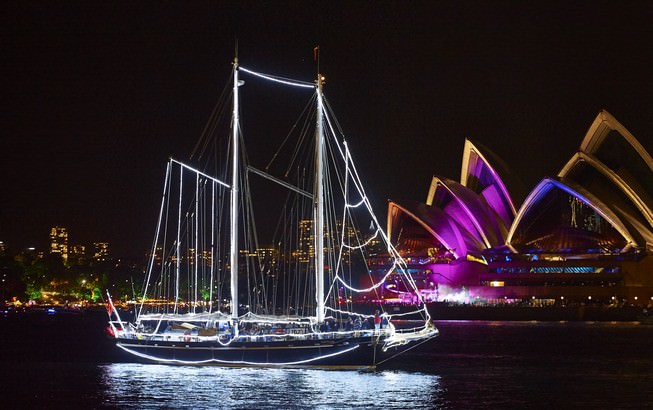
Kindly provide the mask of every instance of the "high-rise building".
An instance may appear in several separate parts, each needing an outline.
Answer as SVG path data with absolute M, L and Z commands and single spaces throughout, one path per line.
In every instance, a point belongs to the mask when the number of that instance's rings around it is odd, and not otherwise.
M 252 252 L 248 252 L 248 257 L 255 258 L 259 260 L 261 264 L 268 265 L 268 267 L 272 267 L 276 266 L 278 259 L 278 252 L 276 248 L 270 247 L 260 247 L 262 248 L 257 248 Z
M 94 251 L 93 260 L 96 262 L 104 262 L 108 260 L 109 258 L 109 243 L 105 242 L 97 242 L 93 244 L 94 246 Z
M 155 266 L 161 266 L 163 257 L 163 248 L 161 247 L 157 247 L 154 254 L 153 255 L 151 251 L 146 254 L 146 260 L 149 261 L 154 257 L 154 262 Z M 169 259 L 171 259 L 170 256 Z
M 70 250 L 69 261 L 73 264 L 86 264 L 87 260 L 86 246 L 79 244 L 74 245 L 70 246 Z
M 299 220 L 299 230 L 298 245 L 294 254 L 300 263 L 307 263 L 311 261 L 315 255 L 314 250 L 314 239 L 313 220 Z M 345 241 L 352 241 L 356 236 L 356 230 L 349 226 L 347 226 L 344 233 Z M 328 230 L 325 230 L 324 234 L 325 244 L 325 253 L 331 247 L 330 235 Z M 342 229 L 342 221 L 337 220 L 335 229 L 336 231 L 333 235 L 333 237 L 339 239 L 340 233 Z M 350 252 L 347 248 L 343 252 L 343 257 L 348 257 Z
M 313 224 L 313 220 L 300 220 L 299 223 L 299 229 L 298 248 L 296 253 L 298 258 L 298 261 L 302 263 L 307 263 L 311 260 L 314 255 L 314 245 Z
M 50 254 L 60 254 L 65 263 L 68 258 L 68 233 L 67 228 L 56 226 L 51 228 L 50 237 Z

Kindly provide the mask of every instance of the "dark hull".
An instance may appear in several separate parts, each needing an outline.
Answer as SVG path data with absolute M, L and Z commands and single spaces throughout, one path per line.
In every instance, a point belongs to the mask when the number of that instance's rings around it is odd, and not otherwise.
M 249 342 L 245 343 L 233 342 L 226 347 L 216 342 L 188 342 L 129 339 L 117 339 L 117 346 L 133 356 L 137 361 L 184 365 L 250 366 L 263 367 L 316 367 L 339 368 L 372 368 L 386 359 L 400 353 L 408 347 L 407 345 L 389 349 L 384 352 L 381 343 L 369 337 L 364 338 L 350 338 L 323 340 L 304 340 L 268 342 Z

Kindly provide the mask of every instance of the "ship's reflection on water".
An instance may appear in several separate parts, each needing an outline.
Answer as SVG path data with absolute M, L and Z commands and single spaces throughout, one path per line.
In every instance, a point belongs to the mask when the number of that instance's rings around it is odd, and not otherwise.
M 381 405 L 385 408 L 441 408 L 445 405 L 439 376 L 420 373 L 412 373 L 393 371 L 344 371 L 312 369 L 236 368 L 208 367 L 177 367 L 161 365 L 118 363 L 101 365 L 104 405 L 122 408 L 248 408 L 264 409 L 297 408 L 368 408 L 374 405 Z

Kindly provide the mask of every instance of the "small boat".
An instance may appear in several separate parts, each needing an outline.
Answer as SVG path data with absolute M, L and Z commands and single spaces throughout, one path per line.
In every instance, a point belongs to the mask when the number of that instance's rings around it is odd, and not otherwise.
M 109 294 L 109 331 L 117 346 L 138 361 L 185 365 L 215 365 L 228 366 L 373 368 L 413 347 L 433 339 L 439 333 L 417 291 L 413 309 L 398 314 L 384 311 L 383 304 L 376 304 L 376 312 L 355 313 L 355 302 L 362 293 L 371 299 L 389 277 L 409 289 L 417 290 L 403 260 L 391 244 L 373 210 L 347 144 L 323 92 L 324 78 L 320 73 L 314 82 L 299 81 L 258 72 L 241 66 L 236 57 L 231 74 L 231 117 L 223 139 L 216 135 L 214 141 L 228 141 L 229 149 L 217 150 L 214 167 L 186 163 L 172 159 L 168 161 L 157 227 L 140 297 L 135 303 L 133 320 L 122 320 Z M 280 144 L 295 140 L 286 171 L 276 175 L 271 164 L 282 156 L 276 150 L 264 170 L 255 166 L 243 149 L 250 142 L 241 123 L 240 90 L 245 84 L 241 77 L 247 77 L 247 88 L 268 89 L 273 85 L 306 94 L 306 101 Z M 373 280 L 367 259 L 382 252 L 392 260 L 382 281 Z M 251 188 L 264 182 L 284 192 L 280 207 L 274 208 L 271 193 L 257 199 Z M 266 243 L 256 229 L 275 219 L 260 212 L 276 213 L 277 224 Z M 275 103 L 288 111 L 286 100 Z M 206 129 L 217 130 L 217 120 Z M 222 111 L 216 108 L 216 119 Z

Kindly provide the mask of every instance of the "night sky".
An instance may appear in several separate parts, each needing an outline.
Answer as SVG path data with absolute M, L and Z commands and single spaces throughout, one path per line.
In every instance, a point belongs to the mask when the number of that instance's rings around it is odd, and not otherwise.
M 503 158 L 530 190 L 543 176 L 555 175 L 577 148 L 599 110 L 607 109 L 653 153 L 653 2 L 645 1 L 486 2 L 482 1 L 312 2 L 234 1 L 150 2 L 4 1 L 0 21 L 2 114 L 0 118 L 0 239 L 14 248 L 46 245 L 51 225 L 68 226 L 71 243 L 110 242 L 115 256 L 141 256 L 147 251 L 153 236 L 167 157 L 187 161 L 229 76 L 237 38 L 241 64 L 260 71 L 311 81 L 316 71 L 312 48 L 321 45 L 321 70 L 327 77 L 325 93 L 344 131 L 383 222 L 387 199 L 425 200 L 433 174 L 459 180 L 464 138 L 477 140 Z

